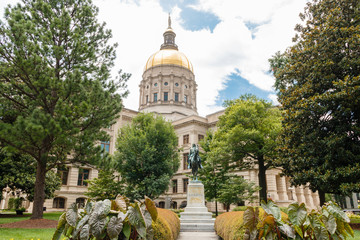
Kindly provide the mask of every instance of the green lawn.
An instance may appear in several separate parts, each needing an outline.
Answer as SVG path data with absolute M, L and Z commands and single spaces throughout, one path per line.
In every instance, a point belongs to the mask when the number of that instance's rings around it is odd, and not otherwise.
M 16 228 L 12 229 L 8 228 L 0 228 L 0 240 L 47 240 L 51 239 L 54 232 L 55 232 L 55 228 L 51 229 L 24 229 Z M 20 221 L 25 220 L 30 218 L 30 215 L 31 214 L 26 214 L 29 215 L 28 217 L 1 218 L 0 219 L 0 224 Z M 62 212 L 53 212 L 51 213 L 44 213 L 44 218 L 47 219 L 54 220 L 58 220 Z
M 0 240 L 50 240 L 55 231 L 55 227 L 54 229 L 26 229 L 12 228 L 14 229 L 6 228 L 0 228 Z
M 349 240 L 359 240 L 360 238 L 360 230 L 354 230 L 354 238 L 351 238 L 350 236 Z

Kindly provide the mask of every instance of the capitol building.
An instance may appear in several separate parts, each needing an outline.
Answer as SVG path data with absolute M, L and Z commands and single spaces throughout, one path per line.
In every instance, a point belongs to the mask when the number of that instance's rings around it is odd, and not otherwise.
M 225 111 L 220 111 L 204 116 L 199 116 L 197 110 L 197 87 L 193 65 L 184 53 L 180 52 L 175 40 L 176 35 L 171 26 L 170 16 L 168 26 L 163 35 L 164 41 L 161 45 L 160 50 L 151 55 L 145 63 L 141 82 L 139 84 L 139 108 L 137 112 L 124 107 L 115 124 L 107 130 L 111 137 L 109 142 L 101 142 L 101 146 L 112 155 L 115 150 L 116 138 L 121 127 L 130 123 L 132 119 L 140 112 L 149 112 L 160 114 L 172 123 L 178 137 L 178 146 L 183 150 L 180 154 L 180 167 L 172 179 L 167 192 L 155 200 L 159 207 L 174 208 L 185 207 L 187 198 L 187 186 L 189 179 L 187 175 L 191 174 L 191 169 L 187 169 L 187 160 L 191 145 L 196 144 L 205 137 L 206 133 L 209 129 L 216 129 L 217 120 Z M 69 166 L 59 170 L 62 177 L 62 185 L 60 190 L 55 192 L 56 198 L 46 200 L 44 206 L 49 210 L 65 210 L 74 202 L 81 204 L 85 202 L 86 198 L 84 194 L 87 190 L 87 184 L 85 180 L 94 178 L 98 176 L 98 172 L 95 168 Z M 268 169 L 266 174 L 268 197 L 272 199 L 280 206 L 286 206 L 295 201 L 306 204 L 310 208 L 316 208 L 319 204 L 318 194 L 312 192 L 307 186 L 291 187 L 288 178 L 280 176 L 281 170 L 277 169 Z M 256 168 L 237 172 L 247 180 L 252 181 L 258 184 L 258 172 Z M 210 211 L 215 211 L 215 202 L 207 202 L 206 204 Z M 218 202 L 218 210 L 224 211 L 224 206 Z

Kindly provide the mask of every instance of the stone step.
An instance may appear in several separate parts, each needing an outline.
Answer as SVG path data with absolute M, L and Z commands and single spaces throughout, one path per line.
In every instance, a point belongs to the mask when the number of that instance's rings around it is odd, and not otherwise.
M 181 223 L 210 223 L 214 224 L 215 220 L 216 219 L 180 219 Z
M 183 232 L 213 232 L 214 230 L 214 224 L 212 223 L 181 223 L 180 226 L 180 231 Z
M 212 219 L 212 213 L 206 212 L 208 213 L 198 213 L 194 212 L 196 213 L 188 212 L 183 212 L 179 214 L 181 215 L 180 219 Z

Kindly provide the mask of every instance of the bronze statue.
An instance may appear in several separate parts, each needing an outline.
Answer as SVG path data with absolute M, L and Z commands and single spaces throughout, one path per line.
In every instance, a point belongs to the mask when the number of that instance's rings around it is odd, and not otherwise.
M 197 177 L 198 170 L 203 168 L 201 164 L 201 159 L 199 153 L 199 149 L 198 145 L 194 144 L 192 144 L 192 148 L 190 150 L 188 161 L 188 168 L 192 168 L 193 180 L 198 180 Z

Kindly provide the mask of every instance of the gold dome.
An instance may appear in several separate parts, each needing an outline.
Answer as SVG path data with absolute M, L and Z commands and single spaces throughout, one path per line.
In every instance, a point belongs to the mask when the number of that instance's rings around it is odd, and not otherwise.
M 185 55 L 177 50 L 173 49 L 163 49 L 159 51 L 150 56 L 150 57 L 147 62 L 145 67 L 144 70 L 145 71 L 153 67 L 161 65 L 167 65 L 167 64 L 171 65 L 175 65 L 183 67 L 193 72 L 193 67 L 191 63 Z

